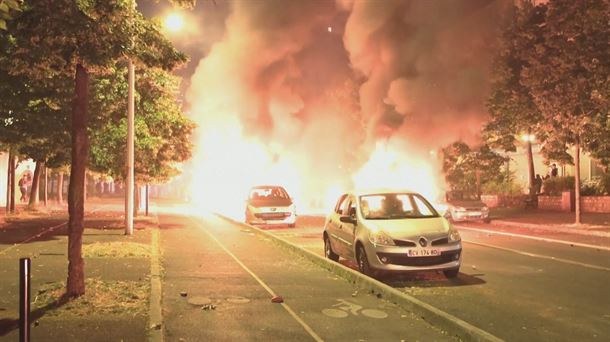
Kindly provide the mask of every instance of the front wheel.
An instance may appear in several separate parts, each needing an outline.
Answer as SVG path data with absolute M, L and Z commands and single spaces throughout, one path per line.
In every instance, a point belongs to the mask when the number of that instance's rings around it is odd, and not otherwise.
M 375 274 L 374 270 L 372 269 L 370 265 L 365 251 L 363 246 L 359 245 L 357 249 L 357 255 L 356 255 L 359 271 L 364 274 L 368 276 L 373 277 Z
M 457 277 L 457 276 L 459 273 L 459 268 L 455 268 L 457 269 L 444 270 L 443 272 L 446 277 L 447 278 L 449 279 Z
M 329 238 L 325 234 L 324 241 L 324 246 L 325 254 L 326 258 L 327 258 L 333 261 L 338 261 L 339 257 L 337 254 L 332 251 L 332 249 Z

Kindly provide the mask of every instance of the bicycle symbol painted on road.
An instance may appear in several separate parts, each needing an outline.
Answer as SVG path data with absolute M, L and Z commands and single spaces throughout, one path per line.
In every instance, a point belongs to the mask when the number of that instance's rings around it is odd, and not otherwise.
M 337 299 L 338 303 L 334 304 L 332 308 L 327 308 L 322 310 L 322 313 L 327 316 L 334 318 L 343 318 L 347 317 L 351 314 L 355 316 L 361 315 L 369 318 L 382 319 L 388 317 L 387 313 L 383 311 L 375 309 L 363 309 L 363 307 L 355 303 L 350 302 L 343 299 Z

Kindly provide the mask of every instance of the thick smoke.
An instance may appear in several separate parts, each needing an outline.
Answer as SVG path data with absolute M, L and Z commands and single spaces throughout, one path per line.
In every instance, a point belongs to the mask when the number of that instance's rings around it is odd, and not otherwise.
M 299 185 L 295 191 L 306 207 L 319 206 L 319 199 L 325 200 L 327 189 L 353 186 L 352 177 L 367 161 L 378 141 L 389 141 L 392 146 L 409 146 L 410 151 L 399 151 L 410 154 L 416 150 L 428 159 L 431 151 L 457 138 L 475 140 L 485 117 L 484 103 L 492 46 L 499 29 L 497 24 L 507 8 L 507 2 L 492 1 L 295 1 L 231 1 L 223 37 L 200 62 L 193 76 L 187 97 L 193 117 L 199 125 L 194 162 L 194 178 L 206 179 L 194 185 L 194 192 L 220 189 L 224 186 L 232 192 L 237 191 L 230 182 L 251 173 L 258 174 L 256 182 L 290 183 Z M 261 160 L 278 166 L 275 170 L 256 168 Z M 264 146 L 264 152 L 253 147 Z
M 344 40 L 353 68 L 365 76 L 366 81 L 359 90 L 363 113 L 367 114 L 368 139 L 373 139 L 389 134 L 418 142 L 420 146 L 434 148 L 458 139 L 474 142 L 478 137 L 485 114 L 484 104 L 487 92 L 490 62 L 494 53 L 493 47 L 511 3 L 507 1 L 479 0 L 472 1 L 345 1 L 341 4 L 351 12 L 346 27 Z

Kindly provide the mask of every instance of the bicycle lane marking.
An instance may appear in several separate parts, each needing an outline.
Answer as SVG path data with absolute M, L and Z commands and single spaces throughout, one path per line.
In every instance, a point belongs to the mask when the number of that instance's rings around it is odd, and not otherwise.
M 50 227 L 46 228 L 40 232 L 20 242 L 14 244 L 2 250 L 0 250 L 0 255 L 4 255 L 5 254 L 9 251 L 21 245 L 40 237 L 55 230 L 64 226 L 68 224 L 68 222 L 63 222 L 63 223 Z M 105 205 L 105 206 L 100 207 L 89 212 L 89 213 L 93 213 L 102 209 L 108 206 L 109 205 Z
M 535 236 L 505 232 L 483 229 L 467 227 L 459 225 L 455 225 L 460 229 L 478 232 L 499 235 L 521 238 L 534 240 L 568 245 L 581 247 L 586 248 L 603 250 L 610 251 L 610 247 L 598 245 L 587 244 L 575 242 L 564 240 L 545 238 Z
M 189 215 L 189 220 L 195 224 L 214 241 L 241 267 L 251 276 L 273 297 L 278 295 L 261 279 L 243 263 L 230 251 L 214 236 L 199 222 Z M 320 342 L 325 341 L 317 335 L 309 325 L 305 322 L 285 303 L 280 303 L 285 310 L 310 334 L 314 340 Z

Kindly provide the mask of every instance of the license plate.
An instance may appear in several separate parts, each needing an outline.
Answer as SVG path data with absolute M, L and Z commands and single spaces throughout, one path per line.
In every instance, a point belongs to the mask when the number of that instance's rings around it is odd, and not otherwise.
M 475 217 L 481 216 L 481 213 L 477 212 L 472 212 L 467 215 L 472 216 L 477 216 Z
M 435 256 L 439 256 L 441 252 L 437 249 L 415 249 L 413 250 L 409 250 L 408 252 L 408 256 L 413 257 L 420 257 Z

